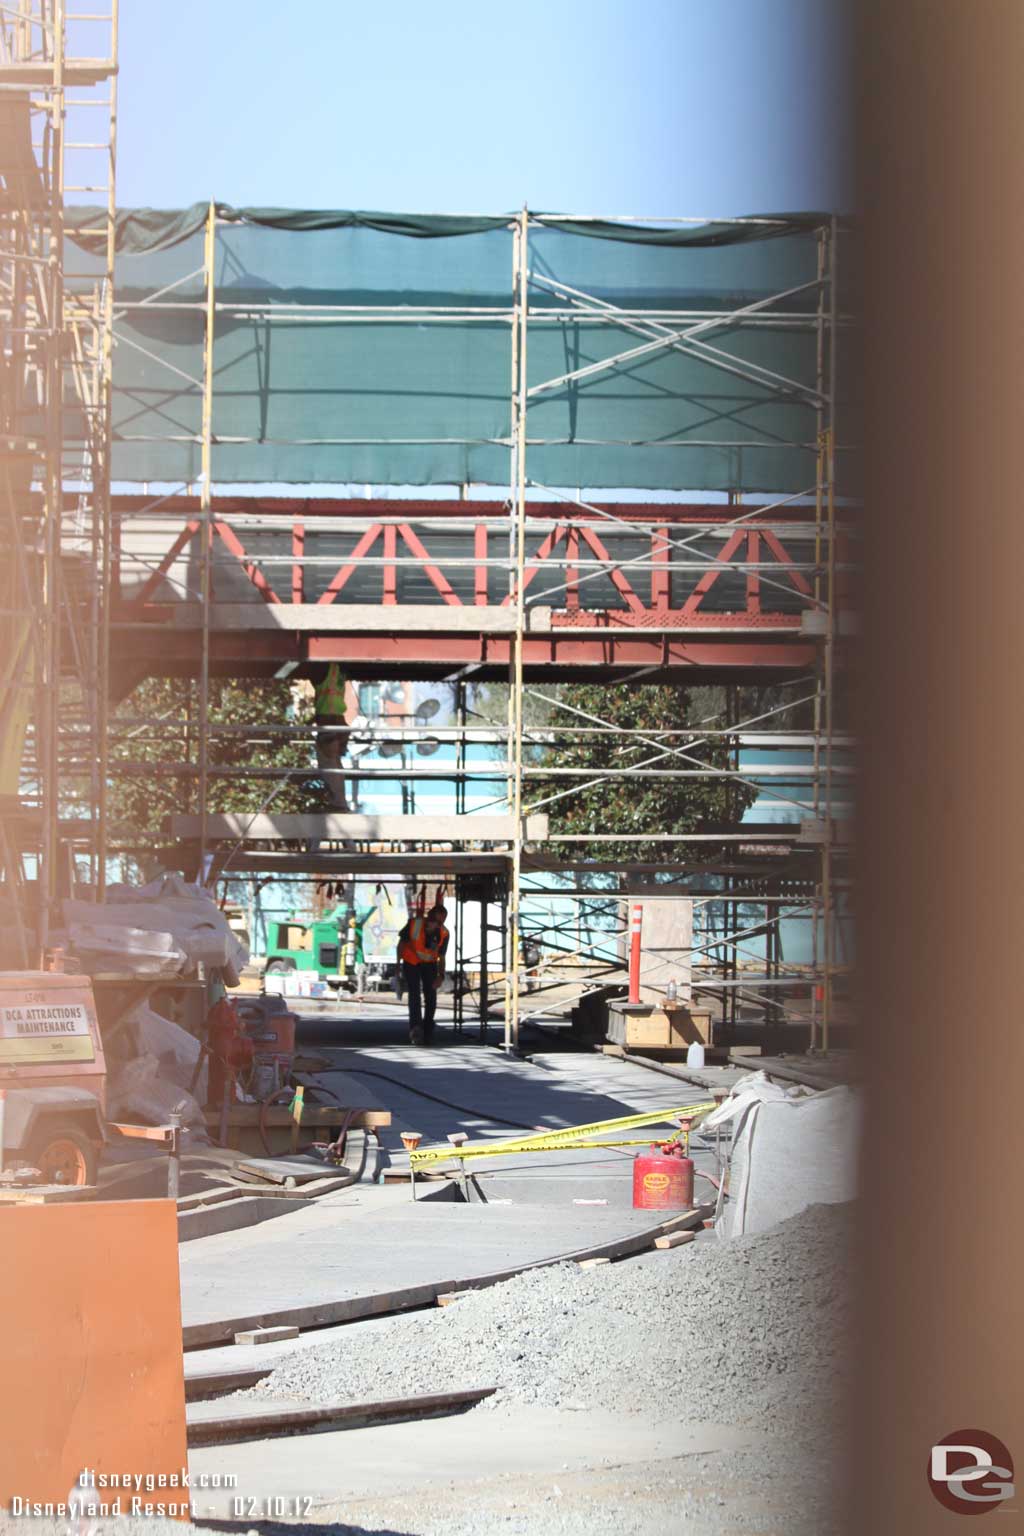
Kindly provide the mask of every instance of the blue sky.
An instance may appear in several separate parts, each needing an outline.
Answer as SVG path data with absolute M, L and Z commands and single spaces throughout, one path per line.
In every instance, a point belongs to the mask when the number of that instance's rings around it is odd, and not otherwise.
M 849 207 L 850 195 L 844 164 L 839 0 L 523 0 L 511 5 L 492 0 L 381 0 L 359 5 L 349 0 L 122 0 L 118 192 L 121 205 L 179 206 L 212 196 L 228 203 L 494 213 L 516 207 L 611 215 L 711 215 Z

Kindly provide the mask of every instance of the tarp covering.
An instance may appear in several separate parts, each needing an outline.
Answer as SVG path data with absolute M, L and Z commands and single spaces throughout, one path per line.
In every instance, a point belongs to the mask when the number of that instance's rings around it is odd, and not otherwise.
M 746 220 L 716 221 L 654 226 L 639 223 L 543 214 L 530 215 L 548 227 L 584 236 L 628 243 L 673 246 L 715 246 L 741 243 L 817 229 L 830 218 L 825 213 L 767 215 Z M 299 232 L 359 227 L 420 238 L 457 236 L 510 227 L 518 215 L 431 215 L 345 210 L 300 210 L 252 207 L 235 208 L 228 204 L 214 203 L 218 221 L 254 225 Z M 167 248 L 204 227 L 210 204 L 198 201 L 185 210 L 135 209 L 116 212 L 116 244 L 119 252 L 134 254 Z M 65 225 L 78 246 L 99 254 L 105 247 L 105 235 L 97 232 L 104 215 L 100 208 L 72 205 L 65 210 Z
M 218 207 L 215 260 L 213 475 L 214 483 L 508 484 L 510 475 L 514 215 L 475 217 Z M 529 229 L 530 315 L 528 346 L 528 478 L 546 486 L 798 492 L 815 480 L 819 228 L 828 220 L 812 215 L 770 217 L 763 221 L 656 227 L 540 216 Z M 113 474 L 117 481 L 194 482 L 199 478 L 204 340 L 204 202 L 184 211 L 124 210 L 118 214 Z M 81 271 L 98 265 L 95 210 L 71 210 L 69 263 Z M 590 369 L 549 389 L 538 386 Z M 628 313 L 603 320 L 609 305 Z
M 257 207 L 237 209 L 220 203 L 215 205 L 217 221 L 302 232 L 361 227 L 412 237 L 453 237 L 509 226 L 511 216 L 471 216 L 392 214 L 361 211 L 325 210 L 295 210 Z M 116 246 L 119 253 L 137 254 L 169 248 L 205 227 L 210 204 L 201 201 L 184 210 L 139 209 L 118 211 L 116 215 Z M 105 234 L 98 232 L 103 216 L 99 209 L 75 205 L 65 210 L 65 225 L 77 245 L 96 254 L 105 249 Z

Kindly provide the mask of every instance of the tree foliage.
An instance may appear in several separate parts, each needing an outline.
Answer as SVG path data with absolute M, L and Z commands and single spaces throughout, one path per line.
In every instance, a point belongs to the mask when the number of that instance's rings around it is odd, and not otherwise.
M 637 736 L 604 733 L 568 735 L 537 751 L 538 766 L 580 767 L 594 772 L 596 783 L 574 778 L 530 779 L 526 801 L 549 814 L 552 832 L 575 835 L 620 833 L 634 837 L 649 833 L 700 833 L 733 827 L 757 795 L 750 787 L 723 777 L 640 777 L 629 770 L 726 770 L 732 766 L 728 747 L 713 736 L 700 738 L 699 727 L 711 715 L 716 729 L 725 727 L 724 697 L 718 710 L 708 709 L 710 690 L 703 690 L 699 708 L 690 693 L 673 686 L 606 686 L 586 683 L 563 686 L 550 729 L 554 732 L 567 725 L 589 728 L 601 722 Z M 639 860 L 673 861 L 680 856 L 680 847 L 652 842 L 613 845 L 595 842 L 573 845 L 573 856 L 606 859 L 612 854 Z M 696 741 L 685 736 L 659 739 L 656 732 L 694 728 Z
M 166 818 L 173 813 L 198 812 L 198 777 L 159 770 L 156 764 L 198 764 L 198 685 L 193 679 L 147 678 L 119 706 L 112 716 L 110 785 L 108 793 L 111 842 L 116 846 L 156 846 L 167 839 Z M 237 728 L 210 736 L 209 765 L 237 769 L 309 769 L 309 779 L 280 786 L 271 779 L 243 776 L 210 778 L 208 804 L 210 812 L 256 811 L 272 791 L 275 811 L 314 811 L 326 807 L 325 786 L 317 776 L 315 751 L 310 740 L 289 740 L 258 729 L 269 724 L 309 725 L 313 718 L 312 705 L 285 681 L 251 680 L 210 682 L 210 725 Z M 154 764 L 153 771 L 117 771 L 117 764 Z
M 524 802 L 549 814 L 551 832 L 574 835 L 709 832 L 733 829 L 757 796 L 755 788 L 731 778 L 649 778 L 630 775 L 631 768 L 728 769 L 735 765 L 728 745 L 713 734 L 701 736 L 701 729 L 719 732 L 756 721 L 755 729 L 774 731 L 808 727 L 807 708 L 788 708 L 786 691 L 775 687 L 700 687 L 689 690 L 669 685 L 575 683 L 544 686 L 526 693 L 523 718 L 530 739 L 524 758 L 532 768 L 578 767 L 593 771 L 597 783 L 590 788 L 583 779 L 529 777 Z M 682 856 L 678 845 L 651 843 L 615 844 L 587 842 L 571 846 L 572 857 L 602 859 L 623 855 L 636 860 L 671 861 Z M 503 726 L 507 718 L 508 688 L 491 685 L 474 690 L 473 709 L 477 719 Z M 573 728 L 597 727 L 603 722 L 620 732 L 633 731 L 639 735 L 573 733 Z M 694 735 L 657 740 L 658 731 L 691 729 Z M 689 849 L 689 860 L 700 855 Z

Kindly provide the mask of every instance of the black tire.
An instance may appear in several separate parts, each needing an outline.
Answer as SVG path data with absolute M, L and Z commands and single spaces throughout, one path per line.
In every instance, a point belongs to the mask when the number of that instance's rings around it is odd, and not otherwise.
M 77 1153 L 78 1171 L 71 1177 L 57 1177 L 48 1181 L 79 1185 L 95 1185 L 97 1180 L 98 1154 L 96 1144 L 78 1124 L 70 1120 L 47 1116 L 35 1128 L 26 1146 L 23 1157 L 28 1164 L 45 1172 L 57 1162 L 71 1168 L 77 1159 L 60 1156 L 58 1149 L 63 1148 L 70 1152 L 73 1148 Z
M 283 974 L 294 972 L 296 968 L 294 961 L 285 959 L 273 959 L 268 962 L 265 968 L 265 974 Z

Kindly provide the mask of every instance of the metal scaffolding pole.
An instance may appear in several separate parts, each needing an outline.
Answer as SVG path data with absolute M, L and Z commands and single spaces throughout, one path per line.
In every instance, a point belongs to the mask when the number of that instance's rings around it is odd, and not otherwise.
M 23 962 L 31 927 L 36 957 L 47 945 L 60 894 L 75 880 L 72 847 L 88 849 L 92 875 L 98 881 L 102 865 L 106 680 L 104 566 L 105 519 L 109 506 L 110 379 L 109 358 L 116 154 L 113 81 L 117 54 L 117 5 L 105 14 L 68 13 L 64 0 L 21 0 L 4 6 L 0 24 L 0 98 L 5 108 L 0 167 L 5 193 L 0 219 L 0 367 L 4 373 L 0 409 L 4 459 L 0 484 L 10 565 L 4 579 L 5 611 L 0 619 L 11 657 L 0 678 L 0 716 L 8 736 L 3 806 L 4 884 Z M 89 236 L 102 238 L 102 270 L 77 273 L 67 259 L 64 194 L 82 190 L 102 192 L 106 201 Z M 85 61 L 68 42 L 68 27 L 85 23 L 109 28 L 109 45 Z M 104 174 L 77 173 L 69 157 L 104 155 Z M 23 858 L 34 859 L 36 906 L 28 916 Z M 107 134 L 97 127 L 96 108 L 109 113 Z M 79 133 L 74 124 L 88 108 L 89 132 Z
M 835 471 L 838 295 L 837 286 L 838 260 L 838 220 L 833 216 L 829 231 L 829 423 L 823 446 L 826 476 L 825 494 L 827 523 L 826 626 L 824 642 L 825 768 L 824 798 L 826 821 L 826 835 L 822 847 L 822 898 L 824 933 L 824 970 L 821 1044 L 823 1053 L 828 1052 L 833 1011 L 833 988 L 836 921 L 833 898 L 833 852 L 835 836 L 834 761 L 833 745 L 835 665 L 837 626 Z
M 113 571 L 113 522 L 111 502 L 111 437 L 113 406 L 113 339 L 116 233 L 117 76 L 119 44 L 119 0 L 112 0 L 111 75 L 108 82 L 109 100 L 109 146 L 107 170 L 107 221 L 106 268 L 103 292 L 103 317 L 100 406 L 101 459 L 95 490 L 98 506 L 94 513 L 100 528 L 98 700 L 98 790 L 96 856 L 96 896 L 102 902 L 105 892 L 108 837 L 109 714 L 110 635 Z
M 47 296 L 47 350 L 45 370 L 46 454 L 43 500 L 44 529 L 43 616 L 44 636 L 39 721 L 42 726 L 40 776 L 43 816 L 39 924 L 39 948 L 46 948 L 57 896 L 60 793 L 58 739 L 60 712 L 61 571 L 60 566 L 63 511 L 63 458 L 64 440 L 63 375 L 61 349 L 64 309 L 64 263 L 63 258 L 65 9 L 63 0 L 54 0 L 52 42 L 52 85 L 48 100 L 51 153 L 50 215 Z
M 817 412 L 818 443 L 815 494 L 814 601 L 819 611 L 824 607 L 822 582 L 825 475 L 823 443 L 827 424 L 824 405 L 824 384 L 826 364 L 827 319 L 826 290 L 829 274 L 829 235 L 824 227 L 818 231 L 817 251 L 818 293 L 816 324 L 816 373 L 820 403 Z M 816 670 L 813 710 L 813 813 L 816 820 L 821 818 L 821 751 L 824 714 L 824 672 L 819 654 Z M 812 945 L 813 964 L 816 972 L 821 948 L 821 859 L 816 885 Z M 813 1052 L 819 1047 L 819 987 L 814 985 L 811 995 L 811 1027 L 809 1045 Z
M 520 906 L 523 840 L 523 657 L 525 609 L 526 459 L 527 414 L 528 258 L 529 214 L 524 206 L 518 221 L 516 290 L 517 368 L 514 423 L 515 459 L 515 629 L 512 642 L 510 736 L 512 836 L 508 920 L 509 961 L 506 967 L 507 987 L 504 1048 L 518 1048 L 520 992 Z
M 212 459 L 214 376 L 215 279 L 216 208 L 212 198 L 208 206 L 204 244 L 204 265 L 206 300 L 204 334 L 201 459 L 201 643 L 198 722 L 200 846 L 199 881 L 205 882 L 206 869 L 209 768 L 210 629 L 212 598 L 213 521 L 212 502 Z

